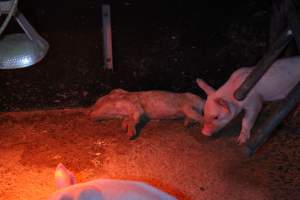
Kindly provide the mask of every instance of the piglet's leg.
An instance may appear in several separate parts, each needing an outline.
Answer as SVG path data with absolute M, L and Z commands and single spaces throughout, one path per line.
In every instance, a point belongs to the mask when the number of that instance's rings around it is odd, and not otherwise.
M 183 108 L 183 112 L 187 119 L 188 117 L 188 120 L 185 120 L 184 125 L 187 126 L 190 121 L 190 119 L 191 119 L 197 122 L 202 123 L 203 119 L 202 115 L 192 107 L 190 106 L 186 106 Z
M 136 126 L 139 122 L 141 117 L 144 113 L 144 111 L 140 104 L 136 103 L 126 102 L 127 103 L 123 103 L 124 109 L 126 109 L 128 113 L 128 116 L 124 118 L 123 123 L 122 121 L 122 126 L 125 130 L 127 127 L 127 135 L 130 137 L 136 135 Z
M 122 129 L 125 131 L 127 131 L 128 127 L 128 124 L 130 120 L 128 116 L 124 117 L 124 118 L 122 122 Z
M 185 117 L 184 120 L 184 126 L 187 127 L 193 124 L 194 123 L 196 122 L 194 120 L 187 117 Z
M 245 108 L 245 113 L 244 117 L 242 121 L 242 126 L 240 134 L 237 140 L 237 143 L 240 144 L 240 145 L 245 143 L 250 137 L 251 133 L 251 129 L 252 129 L 254 125 L 258 115 L 261 110 L 262 106 L 262 103 L 260 99 L 253 99 L 255 100 L 251 100 L 251 105 L 246 107 Z
M 136 136 L 136 128 L 135 128 L 138 122 L 137 122 L 131 117 L 126 117 L 122 122 L 122 127 L 126 132 L 127 130 L 127 135 L 130 137 L 134 136 L 135 134 Z
M 127 131 L 127 135 L 130 137 L 132 137 L 136 135 L 136 126 L 138 123 L 134 121 L 136 120 L 131 120 L 129 121 L 128 122 Z
M 136 110 L 136 112 L 134 112 L 132 116 L 127 120 L 127 134 L 129 137 L 133 137 L 134 136 L 137 134 L 136 130 L 136 126 L 140 121 L 141 116 L 143 115 L 143 111 L 141 110 Z

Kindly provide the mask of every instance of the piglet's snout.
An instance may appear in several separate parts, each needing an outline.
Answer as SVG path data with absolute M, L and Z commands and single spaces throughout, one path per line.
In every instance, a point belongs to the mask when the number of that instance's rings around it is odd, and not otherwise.
M 201 131 L 203 135 L 207 136 L 211 136 L 213 133 L 214 128 L 213 124 L 206 122 L 204 122 L 204 125 Z

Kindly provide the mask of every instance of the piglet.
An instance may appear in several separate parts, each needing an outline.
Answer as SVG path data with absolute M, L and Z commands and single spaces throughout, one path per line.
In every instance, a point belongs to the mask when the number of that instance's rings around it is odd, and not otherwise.
M 237 140 L 239 144 L 245 143 L 250 137 L 251 130 L 255 123 L 257 117 L 262 108 L 263 101 L 264 102 L 280 100 L 286 97 L 289 92 L 293 89 L 300 80 L 300 56 L 298 56 L 277 60 L 269 69 L 254 87 L 243 101 L 237 101 L 233 95 L 236 89 L 239 87 L 255 67 L 241 68 L 234 72 L 226 83 L 217 90 L 216 90 L 200 79 L 197 79 L 198 86 L 204 90 L 208 96 L 204 108 L 204 125 L 202 131 L 205 136 L 210 136 L 222 128 L 243 110 L 246 111 L 242 121 L 242 126 L 240 134 Z
M 154 187 L 142 182 L 122 180 L 100 179 L 84 183 L 76 184 L 74 175 L 61 164 L 59 164 L 56 169 L 55 174 L 56 186 L 58 191 L 53 194 L 48 200 L 176 200 L 176 198 Z
M 132 137 L 132 136 L 136 135 L 136 126 L 140 121 L 142 117 L 146 117 L 149 119 L 170 119 L 185 118 L 185 125 L 188 125 L 190 121 L 202 122 L 202 112 L 204 101 L 199 97 L 190 93 L 175 93 L 164 91 L 152 91 L 130 92 L 120 89 L 115 89 L 108 94 L 100 98 L 91 109 L 89 114 L 92 119 L 101 120 L 117 118 L 123 118 L 122 126 L 127 132 L 128 136 Z

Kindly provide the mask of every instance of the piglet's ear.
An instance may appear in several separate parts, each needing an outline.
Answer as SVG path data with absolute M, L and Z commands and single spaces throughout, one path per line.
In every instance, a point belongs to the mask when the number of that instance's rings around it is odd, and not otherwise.
M 209 95 L 215 92 L 216 90 L 205 82 L 204 80 L 197 78 L 196 81 L 197 85 L 202 89 L 204 90 L 207 95 Z
M 55 177 L 56 187 L 57 189 L 61 189 L 67 187 L 76 183 L 76 181 L 75 177 L 72 172 L 71 172 L 67 169 L 66 169 L 64 165 L 60 163 L 60 164 L 57 165 L 55 173 Z
M 222 109 L 223 107 L 225 111 L 230 112 L 230 110 L 228 102 L 222 98 L 217 98 L 214 100 L 218 105 L 222 106 Z

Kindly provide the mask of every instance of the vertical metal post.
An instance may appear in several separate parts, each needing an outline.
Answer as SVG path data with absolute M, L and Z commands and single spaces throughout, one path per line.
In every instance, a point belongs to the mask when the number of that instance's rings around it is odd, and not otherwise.
M 104 63 L 104 68 L 112 70 L 113 68 L 113 63 L 112 44 L 112 37 L 111 24 L 110 5 L 108 5 L 104 4 L 103 6 L 102 4 L 102 23 L 103 41 L 103 45 Z

